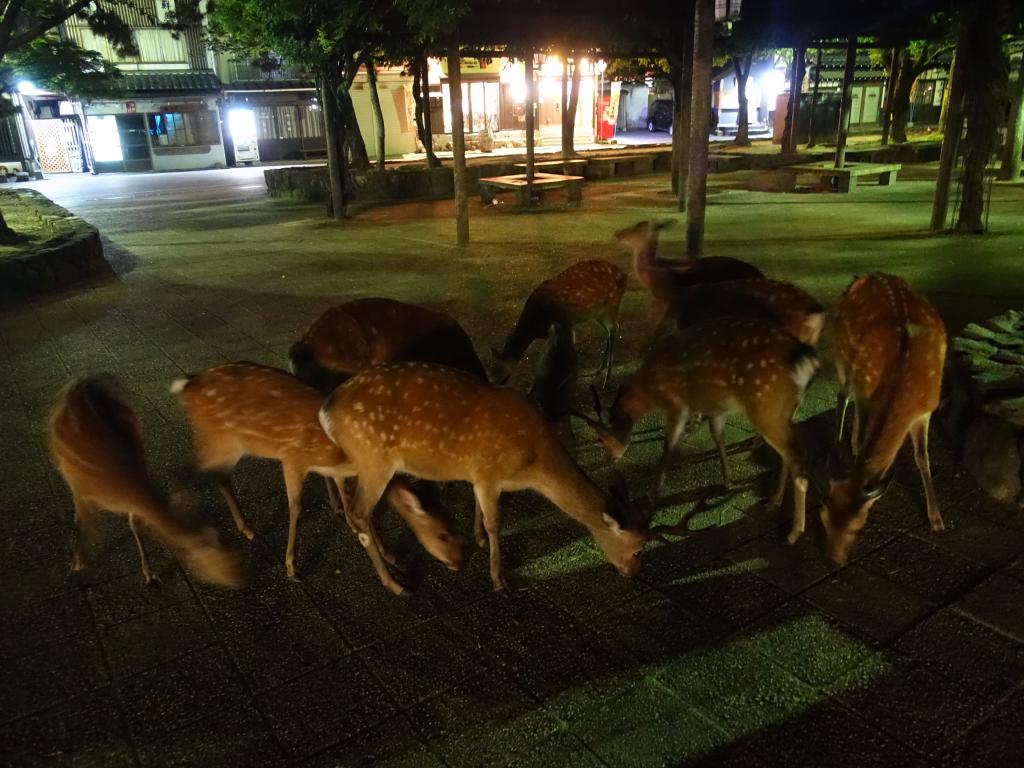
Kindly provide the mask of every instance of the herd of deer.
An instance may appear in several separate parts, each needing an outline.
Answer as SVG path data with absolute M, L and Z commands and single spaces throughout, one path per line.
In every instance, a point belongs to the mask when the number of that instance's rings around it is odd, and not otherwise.
M 355 300 L 324 312 L 290 350 L 291 372 L 247 362 L 221 364 L 171 384 L 192 426 L 197 466 L 213 476 L 242 535 L 252 539 L 228 476 L 243 455 L 279 460 L 290 510 L 285 569 L 294 577 L 296 528 L 303 480 L 310 471 L 326 478 L 330 499 L 368 553 L 382 584 L 398 595 L 405 589 L 392 573 L 396 558 L 384 547 L 372 521 L 375 508 L 384 495 L 428 552 L 453 570 L 462 567 L 462 548 L 450 519 L 428 486 L 414 490 L 399 473 L 431 482 L 464 481 L 472 485 L 476 502 L 474 533 L 479 546 L 488 548 L 492 586 L 502 591 L 499 496 L 506 491 L 533 489 L 587 529 L 615 568 L 626 577 L 635 575 L 652 532 L 648 514 L 631 504 L 619 480 L 606 493 L 577 466 L 556 426 L 575 416 L 588 423 L 614 458 L 624 454 L 636 419 L 653 410 L 666 418 L 664 448 L 655 489 L 660 490 L 673 451 L 690 418 L 706 416 L 728 485 L 730 477 L 723 435 L 726 417 L 741 412 L 782 459 L 781 478 L 768 504 L 780 508 L 790 481 L 794 492 L 790 544 L 804 533 L 808 474 L 791 419 L 820 362 L 815 349 L 823 328 L 824 310 L 811 296 L 793 284 L 768 279 L 756 267 L 733 258 L 711 257 L 681 263 L 656 257 L 659 232 L 668 222 L 643 222 L 615 234 L 633 252 L 635 273 L 663 319 L 639 369 L 620 389 L 606 417 L 594 386 L 595 416 L 578 412 L 575 325 L 594 320 L 607 332 L 600 373 L 607 387 L 627 274 L 603 260 L 580 261 L 534 289 L 488 374 L 463 327 L 446 314 L 382 298 Z M 944 528 L 928 468 L 927 438 L 930 415 L 938 405 L 946 345 L 945 327 L 935 309 L 898 277 L 878 273 L 854 279 L 835 309 L 838 433 L 821 514 L 829 557 L 842 564 L 871 507 L 887 486 L 896 454 L 909 431 L 933 530 Z M 85 565 L 82 533 L 99 508 L 127 516 L 139 549 L 145 580 L 156 582 L 139 533 L 141 524 L 163 540 L 201 580 L 233 587 L 242 583 L 238 560 L 209 526 L 180 517 L 147 472 L 138 418 L 112 376 L 97 376 L 71 382 L 58 397 L 50 421 L 51 452 L 74 497 L 76 531 L 72 570 Z M 546 339 L 529 398 L 504 384 L 532 342 Z M 848 440 L 843 437 L 849 401 L 855 405 Z M 347 478 L 356 478 L 354 496 L 348 494 Z

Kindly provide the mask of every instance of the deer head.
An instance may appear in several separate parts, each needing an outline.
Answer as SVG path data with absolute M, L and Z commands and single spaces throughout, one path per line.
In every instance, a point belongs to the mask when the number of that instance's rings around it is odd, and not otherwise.
M 461 544 L 446 509 L 437 500 L 432 486 L 418 483 L 416 493 L 403 483 L 396 483 L 389 492 L 388 499 L 410 527 L 417 539 L 427 552 L 451 570 L 456 571 L 461 569 L 463 562 L 463 554 Z
M 829 491 L 819 513 L 826 534 L 826 555 L 839 565 L 846 565 L 849 551 L 866 521 L 870 509 L 886 490 L 890 478 L 884 477 L 869 481 L 865 480 L 863 467 L 853 461 L 847 450 L 837 447 L 829 456 Z
M 609 489 L 607 507 L 602 516 L 605 527 L 594 532 L 595 539 L 609 561 L 623 577 L 633 578 L 642 566 L 643 552 L 650 538 L 648 531 L 652 509 L 647 505 L 630 501 L 627 485 L 621 473 L 614 472 Z

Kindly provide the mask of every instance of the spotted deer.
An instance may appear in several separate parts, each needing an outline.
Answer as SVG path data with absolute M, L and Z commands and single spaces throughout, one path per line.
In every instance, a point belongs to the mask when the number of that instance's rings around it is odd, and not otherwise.
M 793 433 L 792 416 L 819 364 L 815 350 L 773 325 L 757 319 L 726 317 L 702 322 L 656 341 L 635 375 L 621 387 L 611 409 L 609 423 L 591 422 L 612 458 L 620 459 L 629 443 L 634 423 L 653 409 L 665 416 L 666 428 L 655 491 L 660 492 L 671 455 L 691 417 L 705 414 L 720 458 L 724 483 L 732 484 L 723 438 L 727 416 L 741 412 L 782 459 L 782 471 L 776 489 L 769 502 L 770 509 L 781 507 L 788 481 L 792 477 L 794 497 L 793 525 L 788 540 L 793 544 L 805 529 L 805 503 L 808 478 L 801 452 Z
M 627 281 L 625 273 L 615 265 L 603 260 L 586 260 L 575 263 L 557 275 L 541 283 L 528 297 L 512 331 L 506 338 L 501 349 L 491 349 L 494 361 L 492 378 L 499 383 L 506 382 L 530 345 L 536 340 L 547 337 L 552 323 L 564 322 L 574 326 L 591 321 L 601 326 L 607 336 L 601 364 L 596 373 L 604 371 L 603 386 L 607 386 L 613 362 L 615 341 L 618 331 L 618 316 Z
M 682 289 L 668 308 L 659 335 L 663 335 L 708 319 L 729 316 L 758 318 L 777 325 L 800 341 L 812 346 L 817 346 L 823 327 L 824 309 L 812 296 L 794 284 L 761 278 L 747 278 L 689 286 Z
M 467 333 L 455 319 L 445 313 L 386 298 L 367 298 L 348 302 L 327 310 L 313 321 L 303 336 L 289 351 L 291 370 L 297 377 L 326 394 L 353 375 L 374 365 L 400 361 L 423 361 L 453 367 L 486 381 L 486 372 Z
M 238 362 L 219 365 L 173 383 L 170 390 L 178 396 L 191 425 L 198 468 L 212 473 L 240 532 L 251 541 L 255 535 L 244 519 L 228 474 L 244 455 L 273 459 L 281 462 L 289 508 L 289 525 L 285 561 L 288 576 L 295 577 L 295 544 L 297 523 L 301 509 L 301 490 L 306 475 L 312 472 L 338 482 L 355 475 L 354 464 L 323 432 L 317 416 L 324 396 L 285 371 L 249 362 Z M 427 551 L 450 568 L 457 570 L 462 562 L 461 546 L 446 516 L 438 509 L 426 509 L 404 483 L 394 482 L 387 494 L 390 504 L 398 511 Z M 371 524 L 369 533 L 379 542 L 376 532 Z M 387 552 L 385 556 L 393 565 L 394 557 Z
M 764 278 L 763 273 L 753 265 L 731 257 L 706 257 L 682 261 L 661 259 L 656 255 L 660 231 L 674 225 L 674 220 L 643 221 L 615 233 L 615 238 L 632 251 L 634 272 L 637 278 L 648 290 L 656 306 L 663 309 L 676 302 L 681 292 L 694 285 L 750 278 Z
M 394 473 L 400 470 L 433 481 L 466 481 L 473 485 L 477 505 L 474 529 L 479 544 L 488 543 L 490 554 L 490 576 L 494 590 L 504 590 L 499 541 L 499 497 L 504 491 L 533 490 L 548 498 L 563 512 L 587 528 L 610 561 L 624 577 L 637 573 L 647 537 L 647 518 L 630 510 L 621 493 L 605 493 L 580 470 L 549 426 L 526 398 L 509 388 L 486 384 L 462 373 L 434 365 L 409 363 L 381 366 L 358 375 L 332 393 L 319 411 L 324 431 L 353 461 L 359 478 L 351 516 L 381 582 L 394 593 L 402 594 L 403 588 L 388 571 L 368 528 L 369 513 Z
M 143 526 L 169 546 L 199 579 L 212 584 L 235 588 L 243 584 L 237 556 L 221 544 L 214 529 L 183 518 L 175 512 L 148 472 L 142 438 L 141 424 L 124 391 L 112 376 L 102 375 L 73 380 L 57 396 L 49 417 L 49 447 L 53 460 L 73 495 L 75 528 L 71 569 L 75 573 L 86 566 L 86 539 L 97 512 L 102 509 L 127 517 L 140 557 L 142 574 L 148 585 L 159 585 L 159 577 L 151 567 L 141 535 Z
M 945 530 L 932 482 L 928 454 L 928 431 L 931 415 L 939 403 L 947 340 L 943 321 L 933 306 L 900 278 L 882 272 L 856 278 L 841 298 L 836 311 L 837 371 L 840 387 L 838 406 L 839 444 L 835 461 L 831 462 L 829 495 L 821 510 L 829 557 L 840 564 L 845 563 L 850 549 L 867 518 L 870 508 L 884 493 L 895 458 L 909 431 L 926 498 L 927 516 L 933 531 Z M 845 411 L 852 400 L 854 410 L 849 455 L 841 448 Z

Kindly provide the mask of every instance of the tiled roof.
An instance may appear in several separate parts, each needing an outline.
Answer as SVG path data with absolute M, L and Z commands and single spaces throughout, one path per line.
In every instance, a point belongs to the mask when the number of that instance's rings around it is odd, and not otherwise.
M 314 88 L 315 84 L 312 80 L 294 79 L 260 79 L 256 80 L 238 80 L 224 86 L 227 91 L 252 91 L 301 89 Z
M 177 72 L 175 73 L 124 73 L 123 78 L 123 86 L 125 90 L 135 92 L 156 92 L 221 91 L 222 84 L 218 77 L 213 72 Z

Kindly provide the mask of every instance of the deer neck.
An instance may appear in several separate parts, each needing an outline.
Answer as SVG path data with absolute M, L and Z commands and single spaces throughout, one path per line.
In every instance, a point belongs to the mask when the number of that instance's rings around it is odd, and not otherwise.
M 535 490 L 543 495 L 569 517 L 583 525 L 592 533 L 596 534 L 608 527 L 602 518 L 608 507 L 608 497 L 594 482 L 587 477 L 559 443 L 550 451 L 535 485 Z
M 550 314 L 545 307 L 534 301 L 528 300 L 513 329 L 507 338 L 501 351 L 501 358 L 510 362 L 520 360 L 532 342 L 547 335 L 551 320 Z
M 649 285 L 652 271 L 657 267 L 656 251 L 658 242 L 656 237 L 652 236 L 645 241 L 634 246 L 634 270 L 639 280 L 646 285 Z

